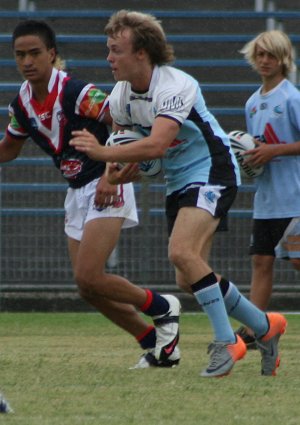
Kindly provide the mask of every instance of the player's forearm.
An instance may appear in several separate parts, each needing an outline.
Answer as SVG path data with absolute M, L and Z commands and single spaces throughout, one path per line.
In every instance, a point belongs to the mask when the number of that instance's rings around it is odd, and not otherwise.
M 0 142 L 0 161 L 1 163 L 8 162 L 16 158 L 19 154 L 22 148 L 23 144 L 23 142 L 17 142 L 14 140 L 10 140 L 6 137 L 4 137 Z
M 271 145 L 273 150 L 273 155 L 276 156 L 283 156 L 300 155 L 300 141 L 293 143 L 282 143 L 274 145 Z

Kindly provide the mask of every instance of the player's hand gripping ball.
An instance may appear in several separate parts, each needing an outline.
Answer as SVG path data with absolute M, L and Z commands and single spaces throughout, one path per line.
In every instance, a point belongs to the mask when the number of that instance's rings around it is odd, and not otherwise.
M 230 141 L 230 143 L 238 163 L 240 170 L 241 176 L 247 178 L 254 178 L 262 174 L 263 170 L 264 170 L 264 166 L 257 166 L 255 167 L 249 164 L 250 163 L 245 164 L 245 159 L 247 159 L 249 155 L 244 155 L 245 152 L 251 149 L 254 149 L 256 145 L 255 144 L 252 136 L 245 132 L 237 130 L 232 131 L 228 134 Z
M 145 136 L 139 132 L 135 131 L 127 130 L 120 130 L 112 133 L 108 139 L 107 138 L 106 145 L 109 146 L 113 146 L 125 144 L 144 138 Z M 152 177 L 157 175 L 161 170 L 162 166 L 162 162 L 160 158 L 152 160 L 147 160 L 139 162 L 140 174 L 141 176 Z M 118 163 L 120 169 L 126 165 L 125 163 Z

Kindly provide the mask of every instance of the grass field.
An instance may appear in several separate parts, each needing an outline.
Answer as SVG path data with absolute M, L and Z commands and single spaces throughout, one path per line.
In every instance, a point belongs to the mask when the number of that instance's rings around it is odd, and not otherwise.
M 299 391 L 300 385 L 300 315 L 287 315 L 289 322 L 287 333 L 282 337 L 281 344 L 282 361 L 277 377 L 261 377 L 260 372 L 260 354 L 249 350 L 245 359 L 237 364 L 230 376 L 219 379 L 206 379 L 199 376 L 200 370 L 205 367 L 208 359 L 206 352 L 207 343 L 211 341 L 211 330 L 205 315 L 183 314 L 181 322 L 181 340 L 182 360 L 179 367 L 171 369 L 129 370 L 128 368 L 136 362 L 141 352 L 138 346 L 129 335 L 123 333 L 100 315 L 91 313 L 40 313 L 26 314 L 1 313 L 0 334 L 1 339 L 0 360 L 1 376 L 0 387 L 14 410 L 14 414 L 0 415 L 0 424 L 37 425 L 207 425 L 253 424 L 258 425 L 300 425 L 300 415 Z

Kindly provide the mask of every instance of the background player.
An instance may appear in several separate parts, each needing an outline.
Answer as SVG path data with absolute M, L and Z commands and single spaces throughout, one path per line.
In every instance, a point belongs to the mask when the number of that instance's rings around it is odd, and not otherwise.
M 252 257 L 252 275 L 250 297 L 251 301 L 263 310 L 267 310 L 271 298 L 273 282 L 273 271 L 275 258 L 288 259 L 293 265 L 296 270 L 300 270 L 300 120 L 300 94 L 298 90 L 288 79 L 288 75 L 294 69 L 293 52 L 292 45 L 287 35 L 281 31 L 274 30 L 261 33 L 247 44 L 241 51 L 253 68 L 261 76 L 262 85 L 247 101 L 245 108 L 247 131 L 256 138 L 257 148 L 248 152 L 252 154 L 251 161 L 254 165 L 264 165 L 264 173 L 256 179 L 256 191 L 254 199 L 253 225 L 250 250 Z M 248 344 L 256 343 L 253 338 L 248 336 L 249 331 L 242 328 L 238 331 Z

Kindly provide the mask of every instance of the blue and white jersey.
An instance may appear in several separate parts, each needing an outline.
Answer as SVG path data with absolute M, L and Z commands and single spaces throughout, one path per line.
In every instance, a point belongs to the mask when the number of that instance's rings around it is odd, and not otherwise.
M 168 149 L 163 160 L 163 165 L 167 187 L 167 195 L 192 183 L 209 183 L 213 185 L 230 186 L 240 185 L 240 176 L 235 157 L 230 147 L 230 143 L 227 135 L 222 129 L 215 118 L 207 109 L 198 82 L 186 73 L 169 66 L 154 67 L 149 90 L 145 93 L 137 93 L 132 91 L 130 83 L 123 81 L 117 83 L 110 96 L 110 110 L 114 121 L 121 126 L 135 126 L 146 135 L 150 134 L 153 121 L 158 117 L 165 117 L 175 120 L 180 126 L 180 130 L 177 136 Z
M 251 135 L 258 138 L 263 142 L 270 144 L 286 144 L 300 141 L 300 93 L 291 82 L 285 79 L 278 85 L 274 89 L 263 95 L 261 93 L 261 89 L 257 90 L 248 100 L 245 107 L 247 130 Z M 256 179 L 257 185 L 254 201 L 254 218 L 261 219 L 295 217 L 300 216 L 300 155 L 295 155 L 291 156 L 286 156 L 274 157 L 270 162 L 265 165 L 263 174 Z

